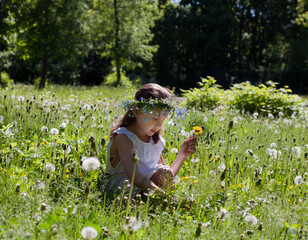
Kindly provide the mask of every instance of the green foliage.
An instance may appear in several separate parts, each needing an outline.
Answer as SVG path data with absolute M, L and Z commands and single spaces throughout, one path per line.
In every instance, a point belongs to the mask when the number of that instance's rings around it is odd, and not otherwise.
M 117 79 L 117 75 L 116 71 L 109 74 L 106 78 L 104 84 L 108 86 L 116 87 L 120 86 L 128 88 L 131 88 L 133 85 L 131 81 L 129 79 L 125 74 L 125 73 L 121 68 L 120 73 L 121 71 L 121 77 L 120 82 L 121 83 L 117 84 L 118 83 Z
M 9 77 L 8 73 L 5 72 L 1 72 L 0 86 L 5 87 L 9 86 L 14 83 L 14 80 Z
M 289 116 L 297 111 L 297 107 L 299 103 L 299 97 L 288 94 L 292 92 L 287 85 L 283 88 L 276 89 L 276 84 L 271 81 L 267 83 L 268 85 L 261 84 L 258 86 L 254 86 L 247 82 L 239 84 L 235 84 L 229 92 L 233 97 L 230 101 L 229 104 L 231 107 L 245 112 L 252 113 L 257 112 L 263 114 L 268 114 L 270 113 L 276 116 L 281 112 L 285 115 Z
M 224 91 L 220 89 L 221 86 L 216 84 L 215 85 L 216 81 L 213 77 L 208 76 L 207 78 L 202 78 L 202 81 L 197 84 L 199 84 L 201 88 L 195 88 L 188 90 L 181 90 L 184 92 L 183 96 L 187 98 L 186 101 L 186 105 L 191 108 L 193 107 L 197 109 L 212 109 L 216 107 L 222 103 L 223 92 Z

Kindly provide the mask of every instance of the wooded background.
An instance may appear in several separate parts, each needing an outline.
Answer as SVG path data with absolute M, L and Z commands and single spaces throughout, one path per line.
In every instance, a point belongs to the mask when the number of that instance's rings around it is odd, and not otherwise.
M 110 73 L 115 72 L 119 84 L 121 75 L 126 75 L 132 80 L 145 82 L 154 81 L 166 86 L 187 89 L 195 86 L 201 77 L 212 76 L 225 88 L 242 81 L 249 81 L 255 84 L 271 80 L 290 87 L 295 93 L 308 93 L 308 0 L 185 0 L 177 1 L 159 0 L 0 0 L 0 72 L 7 72 L 15 82 L 31 83 L 38 82 L 41 88 L 45 87 L 46 78 L 50 83 L 100 85 Z

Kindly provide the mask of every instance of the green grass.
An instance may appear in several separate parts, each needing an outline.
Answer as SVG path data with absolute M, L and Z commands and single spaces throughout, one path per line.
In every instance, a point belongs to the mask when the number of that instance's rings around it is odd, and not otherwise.
M 199 222 L 202 223 L 200 239 L 288 239 L 307 238 L 307 221 L 308 217 L 307 192 L 308 113 L 306 108 L 293 118 L 255 118 L 250 115 L 244 116 L 230 110 L 203 111 L 189 110 L 185 119 L 181 118 L 176 114 L 165 122 L 164 136 L 167 150 L 163 152 L 165 161 L 170 164 L 176 156 L 170 149 L 179 147 L 194 126 L 204 126 L 203 134 L 199 136 L 197 153 L 185 162 L 179 173 L 174 191 L 160 198 L 154 195 L 144 203 L 136 199 L 129 209 L 129 216 L 138 218 L 142 226 L 136 231 L 125 231 L 127 200 L 110 204 L 104 203 L 104 198 L 97 185 L 97 178 L 104 170 L 109 132 L 112 126 L 124 111 L 120 106 L 121 100 L 134 95 L 135 89 L 118 89 L 102 87 L 87 88 L 67 86 L 49 86 L 45 91 L 39 91 L 31 86 L 16 85 L 11 89 L 0 89 L 0 114 L 3 118 L 0 124 L 0 239 L 82 239 L 81 230 L 88 225 L 98 230 L 98 239 L 194 239 Z M 100 170 L 90 174 L 83 171 L 80 165 L 81 158 L 89 156 L 91 152 L 103 163 Z M 276 143 L 280 156 L 275 159 L 268 156 L 267 150 L 272 143 Z M 258 219 L 255 225 L 244 221 L 250 213 Z M 56 167 L 56 172 L 46 171 L 46 163 L 53 163 Z M 294 183 L 295 176 L 301 176 L 305 182 L 298 185 Z M 95 139 L 96 151 L 91 148 L 89 140 L 92 135 Z M 51 128 L 57 128 L 61 132 L 56 136 L 49 134 Z M 64 153 L 63 148 L 64 144 L 71 147 L 70 153 Z M 293 147 L 301 147 L 301 153 L 297 156 Z M 234 123 L 233 129 L 227 129 L 231 119 Z M 41 131 L 42 126 L 48 127 L 49 131 L 45 133 Z M 61 129 L 60 125 L 66 121 L 66 127 Z M 24 96 L 24 101 L 17 100 L 19 96 Z M 223 162 L 227 171 L 221 171 Z M 106 144 L 101 144 L 102 138 L 107 140 Z

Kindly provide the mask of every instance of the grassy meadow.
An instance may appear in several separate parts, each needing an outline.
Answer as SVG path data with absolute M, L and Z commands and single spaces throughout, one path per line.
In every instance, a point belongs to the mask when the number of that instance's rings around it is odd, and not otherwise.
M 177 111 L 165 121 L 163 136 L 167 142 L 163 155 L 166 163 L 171 164 L 184 139 L 189 137 L 194 126 L 203 126 L 203 132 L 198 137 L 198 151 L 184 163 L 175 181 L 175 188 L 162 197 L 151 193 L 147 199 L 138 198 L 131 200 L 120 196 L 112 203 L 107 203 L 100 189 L 100 177 L 104 171 L 106 160 L 106 151 L 111 127 L 124 112 L 122 100 L 131 99 L 136 89 L 127 89 L 100 87 L 87 88 L 67 86 L 49 86 L 43 91 L 36 90 L 33 86 L 15 85 L 9 88 L 0 88 L 0 239 L 180 239 L 308 239 L 308 205 L 307 201 L 308 181 L 308 108 L 301 108 L 298 114 L 286 118 L 282 113 L 275 117 L 264 117 L 257 114 L 244 115 L 221 105 L 213 110 L 201 111 L 194 109 L 184 111 L 180 102 Z M 93 155 L 99 159 L 101 166 L 97 171 L 87 172 L 81 166 L 83 158 Z M 86 234 L 84 227 L 92 227 Z

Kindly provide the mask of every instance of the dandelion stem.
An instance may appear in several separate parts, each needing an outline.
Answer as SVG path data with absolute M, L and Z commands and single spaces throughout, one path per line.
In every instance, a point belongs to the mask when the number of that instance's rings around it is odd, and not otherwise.
M 133 174 L 132 176 L 130 189 L 128 202 L 126 212 L 126 217 L 128 217 L 130 206 L 131 199 L 134 185 L 134 181 L 136 169 L 136 162 L 132 163 L 134 164 Z

